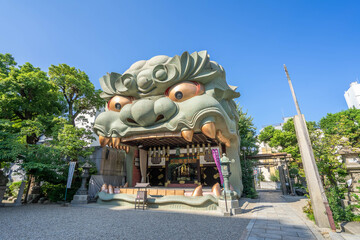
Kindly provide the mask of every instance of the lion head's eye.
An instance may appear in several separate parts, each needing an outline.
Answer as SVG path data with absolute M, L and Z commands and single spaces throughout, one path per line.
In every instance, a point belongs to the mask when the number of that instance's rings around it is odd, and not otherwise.
M 131 103 L 132 101 L 132 97 L 116 96 L 114 96 L 108 103 L 108 108 L 111 112 L 112 111 L 120 112 L 121 108 L 127 104 Z
M 195 96 L 200 95 L 204 93 L 204 88 L 202 84 L 196 82 L 192 82 L 188 81 L 187 82 L 183 82 L 175 85 L 169 88 L 165 93 L 170 99 L 176 102 L 180 102 L 185 101 Z

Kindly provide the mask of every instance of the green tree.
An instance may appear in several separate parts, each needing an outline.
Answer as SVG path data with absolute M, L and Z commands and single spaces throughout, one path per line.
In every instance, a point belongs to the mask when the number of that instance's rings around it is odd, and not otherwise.
M 78 161 L 79 157 L 86 158 L 90 156 L 93 152 L 93 148 L 89 147 L 91 141 L 95 139 L 90 131 L 83 128 L 79 128 L 72 126 L 74 125 L 66 124 L 61 128 L 59 129 L 55 139 L 52 142 L 53 146 L 57 149 L 62 153 L 64 157 L 67 157 L 74 161 Z
M 30 144 L 34 144 L 39 141 L 39 136 L 49 129 L 48 123 L 52 121 L 55 115 L 61 113 L 62 106 L 59 100 L 59 95 L 56 86 L 48 79 L 47 74 L 29 63 L 26 63 L 19 67 L 10 67 L 10 70 L 7 75 L 2 74 L 0 78 L 0 119 L 7 119 L 15 123 L 13 126 L 19 128 L 26 137 L 26 143 Z M 5 69 L 9 70 L 8 63 L 3 62 Z
M 341 204 L 341 199 L 344 198 L 344 194 L 347 190 L 345 187 L 345 178 L 347 175 L 345 164 L 341 161 L 339 150 L 343 149 L 354 150 L 359 148 L 360 144 L 360 110 L 356 109 L 351 109 L 333 114 L 329 114 L 325 117 L 321 119 L 318 125 L 313 122 L 307 122 L 307 126 L 312 144 L 315 158 L 319 172 L 328 200 L 331 209 L 333 213 L 334 220 L 337 222 L 344 221 L 351 221 L 354 217 L 349 208 L 342 209 Z M 304 176 L 301 162 L 301 158 L 297 142 L 293 121 L 291 120 L 285 123 L 282 130 L 277 130 L 272 127 L 265 128 L 259 135 L 260 140 L 266 142 L 272 147 L 278 148 L 279 151 L 283 151 L 291 154 L 296 161 L 291 164 L 290 172 L 294 173 L 299 172 L 301 176 Z M 311 205 L 307 209 L 308 213 L 311 214 Z
M 332 210 L 335 222 L 346 221 L 351 221 L 355 217 L 351 211 L 350 207 L 343 209 L 341 206 L 341 201 L 347 191 L 345 184 L 347 173 L 345 163 L 339 159 L 341 159 L 340 151 L 345 150 L 354 151 L 358 150 L 360 143 L 360 128 L 359 124 L 360 120 L 360 109 L 351 109 L 328 115 L 320 120 L 320 126 L 322 130 L 321 135 L 314 144 L 314 152 L 319 170 L 331 210 Z
M 241 141 L 240 146 L 241 152 L 243 156 L 243 160 L 241 161 L 242 175 L 242 180 L 244 188 L 242 193 L 246 196 L 254 199 L 257 195 L 254 185 L 254 172 L 255 160 L 250 159 L 245 157 L 248 156 L 257 154 L 257 146 L 256 129 L 253 123 L 253 118 L 245 112 L 238 106 L 237 110 L 239 118 L 238 125 L 238 130 Z
M 275 149 L 279 152 L 286 152 L 292 155 L 294 161 L 290 162 L 289 170 L 292 177 L 299 176 L 304 176 L 304 172 L 302 166 L 301 156 L 297 141 L 294 123 L 293 119 L 289 119 L 283 126 L 281 130 L 280 129 L 276 129 L 272 126 L 268 126 L 263 129 L 260 133 L 258 137 L 259 141 L 265 142 L 271 147 Z M 315 122 L 307 122 L 307 126 L 311 140 L 313 141 L 317 136 L 318 127 Z
M 11 67 L 13 67 L 17 65 L 17 64 L 14 59 L 12 55 L 8 53 L 6 54 L 1 54 L 0 52 L 0 78 L 3 78 L 7 77 L 10 71 Z
M 20 140 L 20 136 L 16 128 L 13 128 L 13 123 L 8 120 L 2 119 L 0 119 L 0 169 L 4 167 L 9 163 L 15 162 L 16 161 L 18 156 L 23 152 L 24 148 L 23 144 L 21 144 Z
M 52 82 L 59 87 L 64 99 L 67 104 L 67 118 L 72 125 L 75 126 L 75 119 L 81 114 L 87 113 L 90 114 L 95 114 L 96 109 L 100 108 L 105 104 L 104 100 L 100 98 L 100 90 L 95 90 L 94 85 L 90 81 L 88 75 L 84 72 L 74 67 L 71 67 L 65 64 L 59 64 L 58 66 L 52 65 L 49 69 L 49 75 Z
M 39 145 L 29 145 L 23 155 L 19 157 L 20 161 L 19 162 L 28 175 L 34 176 L 37 181 L 44 181 L 49 182 L 55 184 L 61 183 L 66 181 L 66 175 L 64 175 L 67 166 L 67 162 L 63 160 L 60 150 L 44 144 Z

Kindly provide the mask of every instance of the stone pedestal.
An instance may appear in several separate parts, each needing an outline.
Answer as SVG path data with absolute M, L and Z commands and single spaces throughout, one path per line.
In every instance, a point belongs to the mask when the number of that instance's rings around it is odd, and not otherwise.
M 346 166 L 348 174 L 349 179 L 351 179 L 351 184 L 348 188 L 348 194 L 346 194 L 345 199 L 341 199 L 343 207 L 345 207 L 351 205 L 355 205 L 359 204 L 358 200 L 353 196 L 356 195 L 360 197 L 360 162 L 358 159 L 358 155 L 356 154 L 351 155 L 349 154 L 346 159 Z M 357 215 L 360 215 L 360 213 L 359 209 L 355 208 L 354 207 L 353 212 L 353 213 Z
M 72 201 L 71 200 L 71 204 L 87 204 L 88 202 L 88 196 L 87 194 L 85 195 L 74 195 L 74 197 Z
M 242 211 L 240 207 L 239 206 L 239 201 L 237 200 L 230 200 L 224 201 L 226 200 L 219 199 L 218 204 L 218 209 L 225 215 L 236 215 L 241 213 Z M 226 210 L 227 208 L 227 212 Z
M 34 184 L 31 189 L 27 199 L 27 203 L 37 203 L 40 198 L 41 194 L 41 187 L 40 187 L 38 182 L 34 182 Z M 32 180 L 35 181 L 35 180 L 36 179 Z

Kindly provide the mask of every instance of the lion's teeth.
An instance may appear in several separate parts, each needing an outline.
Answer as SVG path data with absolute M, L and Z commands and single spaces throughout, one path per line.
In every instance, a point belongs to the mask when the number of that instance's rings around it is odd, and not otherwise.
M 216 128 L 214 123 L 212 122 L 211 122 L 204 124 L 201 128 L 201 130 L 203 133 L 204 134 L 208 137 L 214 139 L 216 135 Z
M 194 130 L 183 130 L 181 133 L 182 136 L 186 141 L 191 142 L 192 142 L 193 134 L 194 134 Z
M 112 144 L 112 147 L 118 149 L 120 145 L 120 138 L 115 138 L 114 136 L 111 140 Z
M 222 130 L 218 130 L 217 133 L 217 137 L 220 141 L 226 145 L 226 147 L 230 147 L 231 143 L 229 139 L 224 136 L 221 131 Z
M 101 146 L 102 147 L 106 146 L 110 141 L 110 138 L 102 136 L 99 136 L 99 142 Z

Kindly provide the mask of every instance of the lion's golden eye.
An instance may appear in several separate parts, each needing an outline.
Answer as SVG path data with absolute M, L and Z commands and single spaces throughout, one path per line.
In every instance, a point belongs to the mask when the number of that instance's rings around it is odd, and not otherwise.
M 170 99 L 176 102 L 182 102 L 187 100 L 195 96 L 200 95 L 204 93 L 204 88 L 202 84 L 196 82 L 192 82 L 188 81 L 187 82 L 183 82 L 175 85 L 169 88 L 165 93 Z
M 111 112 L 112 111 L 120 112 L 121 108 L 127 104 L 131 103 L 132 101 L 132 97 L 116 96 L 114 96 L 108 103 L 108 108 Z

